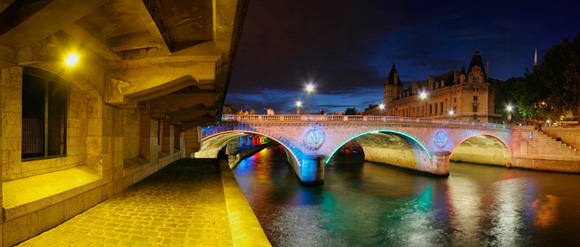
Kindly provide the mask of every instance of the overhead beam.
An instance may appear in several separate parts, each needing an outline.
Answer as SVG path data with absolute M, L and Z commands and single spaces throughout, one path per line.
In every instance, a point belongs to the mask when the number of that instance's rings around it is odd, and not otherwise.
M 121 59 L 120 57 L 108 48 L 105 44 L 83 28 L 74 22 L 73 24 L 67 26 L 62 29 L 63 31 L 72 36 L 78 41 L 105 59 L 111 61 L 120 61 Z
M 181 122 L 182 130 L 186 130 L 194 128 L 199 126 L 200 127 L 204 127 L 215 124 L 218 120 L 217 118 L 213 117 L 201 117 L 193 120 L 185 121 Z
M 0 43 L 17 49 L 21 49 L 41 40 L 59 31 L 63 26 L 67 26 L 87 15 L 111 0 L 86 0 L 81 3 L 76 1 L 73 3 L 69 0 L 40 1 L 45 5 L 39 7 L 39 9 L 31 12 L 26 12 L 25 9 L 27 2 L 33 3 L 33 0 L 22 0 L 10 5 L 7 9 L 0 14 L 0 22 L 4 28 L 0 28 Z M 23 12 L 27 13 L 21 17 L 16 16 Z
M 202 117 L 214 117 L 215 119 L 216 111 L 215 109 L 208 110 L 206 109 L 201 109 L 199 110 L 194 110 L 190 111 L 190 112 L 177 114 L 169 115 L 169 122 L 172 124 L 176 125 L 186 121 L 194 121 Z
M 0 12 L 4 11 L 9 6 L 14 2 L 16 1 L 14 0 L 0 0 Z
M 108 45 L 110 49 L 116 52 L 128 50 L 133 50 L 147 48 L 151 48 L 155 47 L 158 48 L 162 48 L 163 44 L 159 43 L 159 41 L 154 38 L 150 32 L 141 32 L 115 37 L 109 38 Z
M 132 4 L 137 10 L 138 14 L 145 24 L 147 29 L 151 34 L 156 43 L 160 44 L 160 51 L 170 53 L 171 42 L 168 36 L 162 23 L 161 18 L 158 11 L 154 1 L 150 0 L 131 0 Z
M 180 94 L 176 93 L 167 95 L 157 98 L 151 100 L 151 114 L 157 116 L 165 114 L 169 115 L 179 113 L 179 111 L 183 111 L 185 109 L 191 109 L 191 107 L 199 107 L 196 109 L 200 109 L 200 105 L 208 108 L 215 109 L 215 103 L 217 99 L 217 94 L 213 93 L 207 95 L 201 94 Z

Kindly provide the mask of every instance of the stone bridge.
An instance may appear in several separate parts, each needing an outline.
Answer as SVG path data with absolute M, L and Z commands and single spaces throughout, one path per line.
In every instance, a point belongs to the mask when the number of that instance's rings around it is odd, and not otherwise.
M 221 123 L 215 126 L 206 127 L 202 131 L 202 144 L 199 152 L 195 153 L 195 157 L 206 158 L 217 157 L 219 151 L 229 142 L 237 138 L 249 135 L 265 136 L 281 144 L 287 153 L 288 160 L 302 183 L 323 183 L 324 171 L 326 165 L 337 151 L 349 141 L 354 140 L 360 144 L 368 161 L 384 163 L 437 175 L 448 176 L 450 156 L 453 160 L 498 165 L 509 165 L 512 157 L 512 130 L 505 125 L 475 122 L 379 116 L 293 115 L 224 115 Z

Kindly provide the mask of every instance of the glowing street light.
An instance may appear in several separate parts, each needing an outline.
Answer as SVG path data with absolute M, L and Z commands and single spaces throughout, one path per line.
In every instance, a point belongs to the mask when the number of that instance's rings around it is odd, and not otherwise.
M 513 106 L 512 105 L 508 105 L 506 108 L 508 112 L 511 112 L 513 110 Z
M 314 85 L 312 83 L 308 83 L 310 84 L 307 84 L 306 89 L 308 93 L 308 115 L 310 115 L 310 96 L 314 89 Z
M 449 113 L 450 116 L 454 115 L 454 111 L 452 110 L 450 110 Z
M 379 103 L 379 105 L 378 105 L 380 110 L 380 114 L 383 115 L 383 111 L 385 107 L 385 104 L 383 103 Z
M 419 94 L 421 95 L 419 95 L 422 100 L 426 99 L 427 97 L 427 92 L 424 91 Z
M 424 108 L 423 106 L 424 111 L 422 115 L 424 116 L 422 117 L 425 117 L 427 110 L 427 100 L 426 102 L 427 96 L 427 92 L 425 91 L 421 91 L 419 95 L 420 99 L 424 101 Z
M 300 113 L 300 109 L 298 109 L 302 106 L 302 102 L 300 101 L 296 101 L 297 113 L 298 115 Z
M 65 60 L 65 64 L 68 66 L 72 66 L 76 65 L 79 59 L 79 57 L 76 53 L 72 53 L 68 55 Z

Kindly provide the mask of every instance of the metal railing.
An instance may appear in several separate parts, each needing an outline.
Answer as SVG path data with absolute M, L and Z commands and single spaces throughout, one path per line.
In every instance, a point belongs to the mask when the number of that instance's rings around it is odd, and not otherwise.
M 508 125 L 491 123 L 476 122 L 456 120 L 435 119 L 387 116 L 359 115 L 238 115 L 222 114 L 222 121 L 253 122 L 281 122 L 288 121 L 286 122 L 295 121 L 330 121 L 337 122 L 335 121 L 348 122 L 392 122 L 415 123 L 444 124 L 464 125 L 473 126 L 482 126 L 492 128 L 509 128 Z

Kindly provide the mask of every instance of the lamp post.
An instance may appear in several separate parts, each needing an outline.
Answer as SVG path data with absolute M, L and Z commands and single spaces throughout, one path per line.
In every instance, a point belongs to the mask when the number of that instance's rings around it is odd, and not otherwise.
M 379 106 L 380 111 L 381 115 L 383 115 L 383 111 L 385 107 L 384 103 L 380 103 Z
M 449 114 L 450 120 L 454 114 L 454 111 L 453 110 L 449 110 Z
M 306 89 L 308 93 L 308 115 L 310 115 L 310 96 L 312 92 L 314 89 L 314 85 L 312 83 L 308 83 L 310 84 L 307 84 Z
M 509 104 L 508 104 L 506 108 L 506 109 L 508 113 L 508 121 L 511 121 L 512 116 L 511 113 L 513 109 L 513 105 Z
M 302 104 L 302 102 L 300 101 L 296 101 L 297 113 L 298 114 L 300 114 L 300 108 Z
M 425 101 L 427 98 L 427 93 L 426 91 L 422 91 L 419 96 L 422 101 L 424 101 L 424 110 L 422 115 L 423 115 L 424 118 L 427 114 L 426 111 L 427 113 L 427 102 Z

